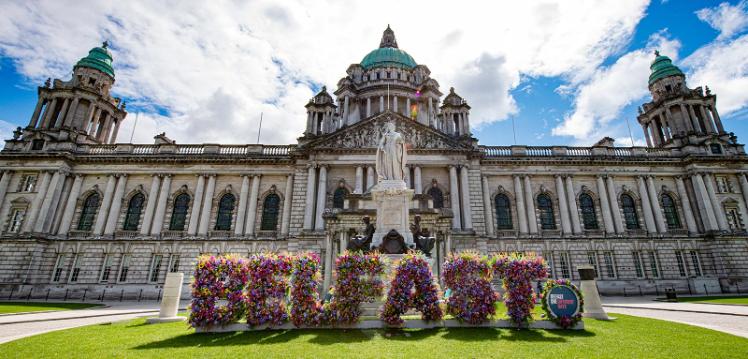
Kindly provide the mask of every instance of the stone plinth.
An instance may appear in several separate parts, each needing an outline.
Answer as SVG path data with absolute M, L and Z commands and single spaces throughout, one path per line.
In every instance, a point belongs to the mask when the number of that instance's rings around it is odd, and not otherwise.
M 410 203 L 414 194 L 414 190 L 408 189 L 403 180 L 382 180 L 376 186 L 371 189 L 372 198 L 376 209 L 376 229 L 372 239 L 372 248 L 378 248 L 382 243 L 383 238 L 392 230 L 397 231 L 404 239 L 406 245 L 410 248 L 415 248 L 414 240 L 408 224 Z
M 580 289 L 584 299 L 584 309 L 583 316 L 603 320 L 609 320 L 611 319 L 603 309 L 599 293 L 598 292 L 595 277 L 595 269 L 590 265 L 581 265 L 577 267 L 581 278 Z
M 168 273 L 163 288 L 163 295 L 160 306 L 159 316 L 156 318 L 151 318 L 147 319 L 147 323 L 160 323 L 167 322 L 182 321 L 187 318 L 178 316 L 177 317 L 181 295 L 182 285 L 184 274 L 182 273 Z

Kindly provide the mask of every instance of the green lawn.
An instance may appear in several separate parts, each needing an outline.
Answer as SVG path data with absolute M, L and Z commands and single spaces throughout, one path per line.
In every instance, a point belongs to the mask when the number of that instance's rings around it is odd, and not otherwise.
M 748 305 L 748 296 L 700 296 L 698 297 L 679 297 L 677 302 L 690 302 L 712 304 L 723 304 L 744 305 Z
M 546 358 L 587 357 L 627 357 L 748 358 L 748 340 L 719 332 L 681 324 L 615 314 L 618 319 L 610 322 L 586 320 L 586 331 L 555 331 L 473 328 L 393 331 L 379 330 L 300 330 L 197 334 L 184 323 L 147 325 L 143 319 L 64 330 L 27 338 L 0 345 L 0 358 L 75 357 L 155 357 L 159 358 L 198 357 L 244 358 L 297 357 L 321 358 L 396 357 L 413 358 L 452 357 L 468 358 L 485 357 L 523 357 Z
M 57 311 L 64 310 L 83 309 L 98 306 L 98 304 L 80 303 L 67 303 L 25 302 L 0 302 L 0 314 L 4 314 L 25 312 L 48 311 Z

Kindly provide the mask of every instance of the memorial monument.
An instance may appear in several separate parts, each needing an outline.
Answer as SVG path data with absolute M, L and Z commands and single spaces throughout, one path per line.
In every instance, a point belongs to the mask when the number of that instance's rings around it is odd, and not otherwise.
M 403 253 L 409 249 L 415 248 L 413 237 L 408 224 L 410 202 L 414 194 L 414 190 L 408 189 L 404 180 L 407 157 L 406 143 L 401 133 L 397 132 L 394 122 L 385 122 L 383 129 L 383 133 L 378 145 L 376 153 L 376 161 L 377 183 L 371 190 L 377 213 L 376 228 L 372 238 L 371 249 L 380 249 L 383 253 L 396 254 Z M 386 237 L 388 243 L 383 243 Z M 401 243 L 398 247 L 397 243 Z

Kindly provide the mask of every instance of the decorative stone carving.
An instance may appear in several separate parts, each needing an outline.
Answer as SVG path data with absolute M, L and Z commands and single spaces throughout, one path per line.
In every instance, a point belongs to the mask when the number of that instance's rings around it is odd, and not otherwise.
M 351 237 L 347 245 L 347 250 L 352 251 L 359 251 L 368 252 L 370 248 L 373 236 L 375 231 L 375 227 L 370 221 L 370 217 L 363 217 L 361 221 L 365 224 L 364 235 L 358 235 Z
M 393 122 L 389 122 L 384 125 L 384 131 L 378 145 L 376 155 L 376 169 L 379 180 L 404 180 L 407 156 L 406 144 L 401 134 L 395 130 L 395 126 Z

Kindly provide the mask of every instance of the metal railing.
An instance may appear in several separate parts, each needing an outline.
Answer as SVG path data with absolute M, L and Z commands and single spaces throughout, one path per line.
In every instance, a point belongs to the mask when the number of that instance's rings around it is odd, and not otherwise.
M 115 145 L 89 145 L 80 147 L 77 152 L 81 154 L 96 155 L 123 154 L 146 155 L 172 154 L 189 156 L 200 155 L 243 156 L 268 156 L 273 157 L 288 156 L 297 145 L 225 145 L 203 144 L 191 144 L 177 145 L 173 144 L 155 145 L 149 145 L 117 144 Z
M 548 157 L 557 156 L 562 157 L 566 156 L 577 157 L 616 157 L 620 158 L 637 157 L 672 157 L 678 155 L 675 151 L 668 149 L 640 147 L 587 147 L 565 146 L 529 146 L 519 145 L 517 146 L 479 146 L 480 151 L 488 158 L 503 157 Z

